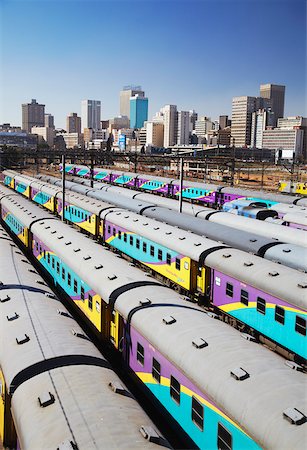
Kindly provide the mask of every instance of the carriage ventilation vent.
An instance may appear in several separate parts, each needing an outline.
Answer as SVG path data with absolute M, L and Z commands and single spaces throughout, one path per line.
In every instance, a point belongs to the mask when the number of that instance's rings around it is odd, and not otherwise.
M 250 377 L 249 373 L 242 368 L 240 367 L 231 371 L 230 373 L 232 377 L 239 381 L 242 381 Z
M 71 241 L 67 241 L 66 243 L 65 241 L 65 245 L 68 245 L 66 246 L 71 245 Z
M 40 280 L 36 280 L 36 283 L 44 286 L 48 286 L 47 285 L 44 281 L 39 279 Z
M 274 277 L 278 276 L 280 274 L 276 271 L 271 271 L 270 273 L 269 271 L 269 276 Z
M 179 240 L 185 240 L 187 238 L 185 237 L 179 237 Z
M 151 305 L 152 303 L 150 299 L 146 298 L 144 299 L 139 301 L 140 306 L 144 306 Z
M 52 227 L 48 226 L 44 228 L 46 229 L 46 230 L 51 228 Z
M 249 239 L 250 242 L 257 242 L 257 239 Z
M 10 298 L 7 294 L 6 297 L 0 297 L 0 303 L 4 303 L 10 300 L 11 298 L 11 296 Z
M 13 321 L 19 318 L 19 315 L 15 312 L 14 314 L 10 315 L 8 315 L 6 316 L 8 321 Z
M 282 250 L 284 253 L 290 253 L 291 251 L 292 250 L 287 248 Z
M 127 393 L 128 393 L 124 386 L 118 381 L 114 380 L 116 381 L 109 382 L 109 386 L 113 392 L 118 394 L 125 395 Z
M 303 289 L 307 288 L 307 283 L 301 282 L 303 283 L 298 283 L 298 287 Z
M 300 365 L 298 364 L 293 361 L 287 360 L 284 364 L 293 370 L 301 372 L 305 371 L 304 370 L 304 368 Z
M 72 250 L 76 253 L 82 250 L 80 248 L 76 248 Z
M 60 236 L 58 236 L 57 239 L 60 240 L 64 238 L 64 236 L 62 235 Z
M 231 256 L 232 255 L 228 253 L 224 253 L 226 254 L 223 254 L 223 258 L 230 258 Z
M 193 244 L 195 245 L 193 246 L 200 246 L 202 244 L 198 242 Z
M 56 230 L 54 230 L 50 232 L 52 233 L 50 234 L 55 234 L 56 232 Z
M 113 280 L 117 279 L 117 277 L 114 273 L 113 275 L 109 275 L 108 278 L 109 280 Z
M 77 331 L 78 330 L 72 329 L 71 331 L 73 335 L 79 338 L 86 340 L 91 340 L 86 335 L 82 333 Z
M 245 339 L 246 340 L 253 342 L 256 342 L 256 338 L 253 336 L 249 334 L 245 333 L 241 333 L 241 337 Z
M 253 266 L 255 264 L 249 261 L 246 262 L 244 262 L 244 266 L 249 267 Z
M 57 312 L 58 314 L 65 317 L 72 318 L 72 317 L 67 311 L 59 310 L 58 308 Z
M 197 338 L 192 341 L 192 345 L 197 349 L 201 349 L 207 347 L 208 345 L 208 343 L 202 338 Z
M 172 316 L 167 316 L 163 318 L 163 322 L 167 325 L 170 325 L 176 322 L 176 319 Z
M 55 402 L 55 398 L 54 395 L 49 392 L 43 392 L 41 396 L 37 398 L 39 399 L 38 400 L 40 407 L 44 408 L 54 403 Z
M 153 427 L 149 426 L 141 426 L 140 430 L 139 430 L 141 434 L 144 438 L 150 442 L 157 443 L 159 442 L 160 438 L 159 434 L 157 433 Z
M 21 345 L 28 342 L 30 339 L 28 335 L 26 334 L 22 335 L 16 337 L 16 341 L 18 345 Z
M 28 269 L 28 272 L 36 274 L 38 274 L 37 271 L 36 271 L 33 269 Z
M 292 424 L 297 425 L 301 425 L 305 423 L 307 418 L 306 417 L 303 413 L 296 408 L 288 408 L 284 411 L 283 412 L 283 416 Z
M 103 265 L 101 264 L 97 264 L 99 265 L 95 265 L 95 269 L 98 269 L 96 270 L 101 269 L 103 268 Z
M 84 256 L 83 259 L 86 261 L 92 258 L 90 257 L 92 256 L 86 255 L 88 256 Z
M 48 298 L 56 299 L 56 297 L 53 293 L 47 292 L 45 292 L 44 295 Z

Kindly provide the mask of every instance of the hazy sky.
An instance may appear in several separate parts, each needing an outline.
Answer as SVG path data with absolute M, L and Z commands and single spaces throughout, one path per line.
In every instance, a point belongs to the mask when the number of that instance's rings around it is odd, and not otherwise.
M 33 98 L 46 105 L 46 111 L 54 115 L 56 127 L 65 127 L 65 117 L 70 112 L 81 112 L 81 99 L 94 99 L 102 101 L 102 119 L 119 114 L 119 92 L 123 85 L 132 84 L 142 85 L 149 99 L 149 118 L 165 104 L 177 104 L 179 109 L 185 110 L 194 109 L 200 114 L 217 118 L 219 114 L 231 114 L 231 100 L 234 95 L 258 95 L 260 83 L 286 84 L 286 115 L 306 115 L 306 0 L 245 0 L 241 1 L 225 0 L 141 0 L 137 1 L 79 0 L 0 0 L 0 78 L 0 123 L 7 122 L 21 126 L 21 103 L 28 103 Z

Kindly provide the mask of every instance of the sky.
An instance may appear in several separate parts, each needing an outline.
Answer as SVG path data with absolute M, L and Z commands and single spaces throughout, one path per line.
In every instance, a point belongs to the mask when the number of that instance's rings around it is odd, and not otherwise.
M 149 118 L 165 104 L 176 104 L 179 110 L 195 110 L 214 119 L 223 114 L 231 115 L 232 97 L 243 95 L 258 96 L 260 83 L 286 84 L 285 115 L 306 115 L 306 0 L 122 0 L 0 0 L 0 123 L 8 122 L 14 125 L 21 125 L 21 104 L 31 102 L 32 98 L 46 105 L 45 112 L 54 115 L 56 128 L 65 127 L 67 115 L 71 112 L 81 113 L 81 99 L 93 99 L 102 101 L 102 118 L 106 119 L 119 115 L 119 92 L 125 84 L 141 85 L 149 99 Z

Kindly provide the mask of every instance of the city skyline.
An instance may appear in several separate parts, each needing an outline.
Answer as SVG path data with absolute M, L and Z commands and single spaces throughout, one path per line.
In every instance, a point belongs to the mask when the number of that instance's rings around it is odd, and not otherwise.
M 14 125 L 21 125 L 21 104 L 36 98 L 38 102 L 46 105 L 45 111 L 55 116 L 55 126 L 65 128 L 66 116 L 72 111 L 81 114 L 81 99 L 93 98 L 101 101 L 102 120 L 119 115 L 119 94 L 125 84 L 141 85 L 149 100 L 149 119 L 166 104 L 176 104 L 179 110 L 196 110 L 200 115 L 206 115 L 214 119 L 223 114 L 231 115 L 232 97 L 245 95 L 258 96 L 260 84 L 270 83 L 286 85 L 285 116 L 301 115 L 306 117 L 305 66 L 306 43 L 305 4 L 302 0 L 257 2 L 211 1 L 177 1 L 111 2 L 105 1 L 87 2 L 68 0 L 61 2 L 51 0 L 38 2 L 2 1 L 0 8 L 1 15 L 2 41 L 1 52 L 2 68 L 0 76 L 1 96 L 0 123 L 9 122 Z

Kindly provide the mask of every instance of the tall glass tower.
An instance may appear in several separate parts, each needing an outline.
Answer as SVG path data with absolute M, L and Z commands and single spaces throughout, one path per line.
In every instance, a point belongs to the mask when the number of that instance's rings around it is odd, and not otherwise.
M 148 117 L 148 98 L 139 96 L 140 95 L 136 95 L 130 98 L 130 128 L 137 129 L 141 128 L 144 126 L 144 122 L 147 121 Z

